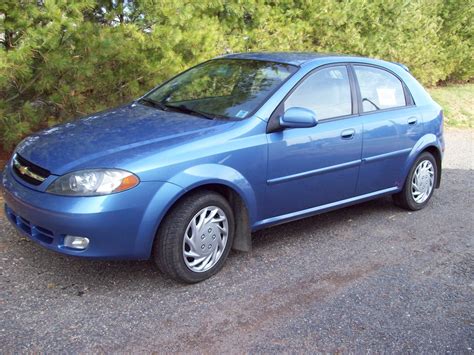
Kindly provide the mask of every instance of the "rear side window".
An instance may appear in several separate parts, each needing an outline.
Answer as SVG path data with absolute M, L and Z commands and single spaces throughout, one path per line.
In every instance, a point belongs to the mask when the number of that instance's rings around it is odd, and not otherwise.
M 303 81 L 286 100 L 284 106 L 285 111 L 293 107 L 300 107 L 309 109 L 315 112 L 316 116 L 319 120 L 349 115 L 352 113 L 352 107 L 351 92 L 347 70 L 346 66 L 335 66 L 319 70 L 312 74 Z
M 405 95 L 401 81 L 395 76 L 384 70 L 366 66 L 354 66 L 356 75 L 360 89 L 362 102 L 363 112 L 369 112 L 384 109 L 406 106 Z

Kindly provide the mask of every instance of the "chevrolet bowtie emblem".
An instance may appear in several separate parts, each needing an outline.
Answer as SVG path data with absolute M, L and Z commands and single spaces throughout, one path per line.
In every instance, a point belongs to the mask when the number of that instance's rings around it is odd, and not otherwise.
M 24 166 L 21 166 L 18 168 L 20 173 L 23 175 L 27 174 L 28 170 L 29 170 L 28 167 Z
M 40 182 L 43 182 L 46 178 L 31 171 L 28 166 L 25 166 L 21 164 L 18 160 L 16 156 L 13 159 L 13 163 L 16 168 L 17 168 L 17 172 L 22 175 L 27 176 L 31 178 Z

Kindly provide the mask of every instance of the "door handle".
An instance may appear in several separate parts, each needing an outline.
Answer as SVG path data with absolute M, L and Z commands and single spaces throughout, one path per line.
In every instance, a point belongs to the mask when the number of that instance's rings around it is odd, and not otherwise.
M 341 132 L 341 138 L 344 139 L 352 139 L 354 137 L 355 133 L 355 129 L 346 129 Z
M 417 117 L 409 117 L 407 121 L 409 125 L 413 125 L 417 123 Z

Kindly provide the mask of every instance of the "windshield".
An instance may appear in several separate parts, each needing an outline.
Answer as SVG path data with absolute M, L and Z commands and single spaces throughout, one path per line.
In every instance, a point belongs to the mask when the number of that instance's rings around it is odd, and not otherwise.
M 188 113 L 195 113 L 208 118 L 220 117 L 224 118 L 243 119 L 254 113 L 273 92 L 293 73 L 297 70 L 295 66 L 271 62 L 251 60 L 227 59 L 216 59 L 197 66 L 177 76 L 155 90 L 143 99 L 159 108 L 166 109 L 176 109 Z

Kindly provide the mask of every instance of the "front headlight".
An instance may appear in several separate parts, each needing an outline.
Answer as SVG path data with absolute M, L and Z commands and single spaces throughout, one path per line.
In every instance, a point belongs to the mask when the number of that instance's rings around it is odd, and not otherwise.
M 105 195 L 122 191 L 135 187 L 139 183 L 139 179 L 133 174 L 127 171 L 116 169 L 92 169 L 73 172 L 60 177 L 56 180 L 47 188 L 47 192 L 60 195 L 81 196 L 92 196 Z

